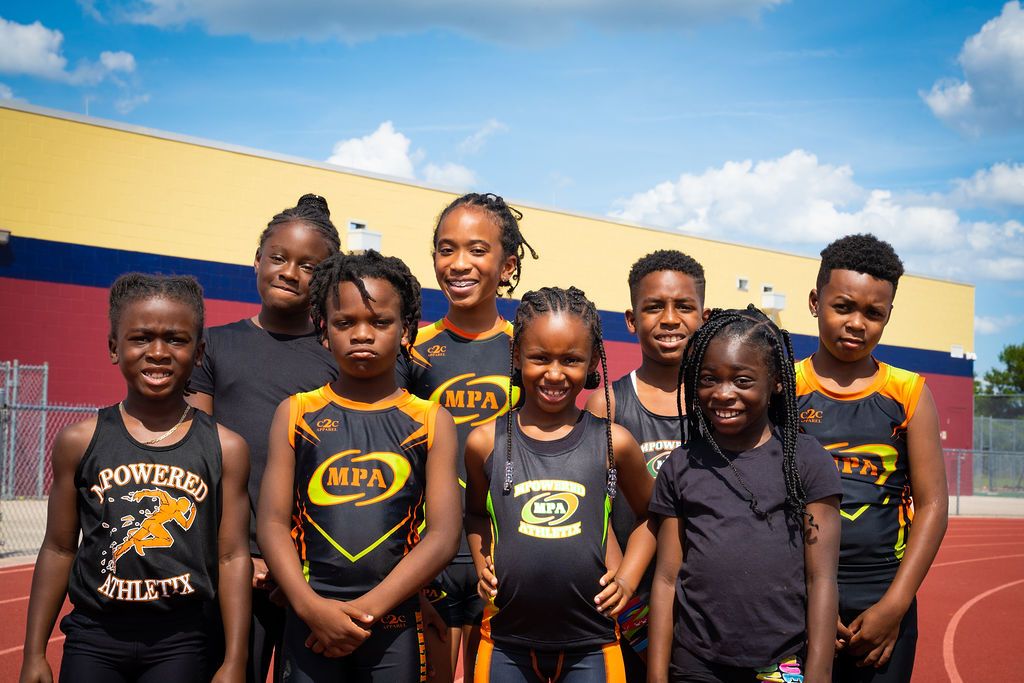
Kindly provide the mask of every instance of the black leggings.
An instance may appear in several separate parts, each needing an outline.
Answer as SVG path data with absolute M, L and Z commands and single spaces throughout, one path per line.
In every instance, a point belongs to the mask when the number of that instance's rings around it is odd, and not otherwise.
M 59 678 L 60 683 L 162 683 L 168 681 L 208 681 L 213 673 L 209 655 L 209 635 L 202 622 L 190 624 L 179 619 L 162 623 L 160 618 L 173 619 L 173 614 L 163 614 L 144 621 L 135 621 L 131 626 L 106 624 L 73 611 L 61 621 L 61 630 L 66 634 Z
M 283 679 L 285 683 L 315 683 L 323 681 L 343 681 L 347 683 L 409 683 L 426 680 L 426 661 L 420 613 L 412 607 L 396 608 L 373 626 L 371 635 L 351 654 L 341 658 L 330 658 L 315 653 L 304 644 L 311 630 L 291 609 L 287 610 L 284 633 L 284 666 Z
M 899 633 L 890 660 L 881 668 L 855 666 L 858 658 L 839 652 L 833 667 L 833 683 L 909 683 L 914 665 L 918 633 L 916 597 L 900 624 Z M 865 610 L 880 600 L 892 582 L 887 581 L 878 583 L 839 583 L 839 615 L 844 624 L 848 625 Z

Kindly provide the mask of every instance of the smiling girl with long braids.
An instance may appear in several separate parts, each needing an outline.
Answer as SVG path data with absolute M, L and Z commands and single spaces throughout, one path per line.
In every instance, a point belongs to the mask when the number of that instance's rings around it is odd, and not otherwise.
M 467 496 L 467 532 L 478 574 L 480 596 L 487 600 L 474 681 L 549 681 L 585 683 L 623 680 L 624 672 L 615 617 L 629 599 L 653 554 L 653 537 L 649 534 L 631 542 L 617 573 L 607 570 L 610 500 L 622 492 L 642 520 L 653 484 L 636 443 L 624 428 L 575 407 L 580 390 L 608 384 L 600 321 L 594 306 L 579 289 L 545 288 L 525 294 L 516 315 L 509 367 L 513 383 L 523 389 L 522 407 L 473 431 L 466 444 Z
M 788 335 L 752 306 L 745 310 L 714 310 L 689 342 L 680 372 L 687 410 L 684 419 L 680 395 L 680 426 L 685 445 L 670 455 L 659 473 L 649 511 L 659 519 L 658 554 L 651 603 L 649 666 L 650 681 L 830 681 L 837 613 L 836 569 L 838 560 L 840 479 L 830 458 L 814 439 L 798 432 L 792 347 Z
M 521 213 L 495 194 L 470 193 L 453 200 L 441 213 L 433 231 L 432 254 L 436 280 L 448 303 L 444 317 L 419 329 L 408 360 L 401 358 L 398 366 L 399 384 L 421 398 L 439 401 L 454 416 L 458 434 L 458 472 L 463 486 L 466 478 L 462 457 L 466 440 L 473 428 L 495 419 L 508 410 L 508 380 L 505 374 L 513 326 L 498 313 L 497 297 L 511 294 L 518 284 L 525 255 L 538 256 L 520 232 Z M 433 653 L 444 648 L 430 637 L 433 629 L 428 629 L 428 654 L 437 683 L 445 683 L 456 667 L 461 650 L 465 670 L 470 671 L 476 655 L 483 605 L 476 592 L 477 577 L 464 536 L 458 554 L 427 592 L 446 623 L 450 662 Z

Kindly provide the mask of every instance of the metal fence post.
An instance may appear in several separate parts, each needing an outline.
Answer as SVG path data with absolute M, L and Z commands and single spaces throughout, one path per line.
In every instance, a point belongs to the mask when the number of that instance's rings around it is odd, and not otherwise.
M 48 394 L 48 363 L 44 362 L 42 366 L 42 381 L 40 403 L 41 408 L 39 422 L 39 432 L 37 456 L 36 498 L 43 496 L 46 452 L 46 433 Z
M 10 498 L 13 494 L 15 471 L 15 463 L 17 447 L 17 409 L 10 412 L 8 443 L 9 443 L 8 458 L 5 467 L 2 495 L 3 498 Z M 12 363 L 9 398 L 12 407 L 18 405 L 19 381 L 19 363 L 16 358 Z
M 955 515 L 960 516 L 961 479 L 962 463 L 964 459 L 964 450 L 956 450 L 956 460 L 957 464 L 956 471 L 956 496 Z

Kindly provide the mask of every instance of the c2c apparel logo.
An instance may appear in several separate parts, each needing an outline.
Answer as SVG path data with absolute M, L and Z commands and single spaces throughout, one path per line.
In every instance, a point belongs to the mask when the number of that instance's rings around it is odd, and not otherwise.
M 522 534 L 536 538 L 549 539 L 561 539 L 582 534 L 581 522 L 570 521 L 578 509 L 582 498 L 586 496 L 586 487 L 576 482 L 561 480 L 532 480 L 515 485 L 513 492 L 514 498 L 534 493 L 522 503 L 521 518 L 518 530 Z
M 401 455 L 388 452 L 373 452 L 360 455 L 358 448 L 334 454 L 319 465 L 310 477 L 307 489 L 309 501 L 317 506 L 329 506 L 352 503 L 359 507 L 372 505 L 392 497 L 406 484 L 412 469 L 408 460 Z M 333 493 L 327 489 L 344 489 L 345 493 Z
M 823 412 L 824 411 L 812 408 L 807 408 L 799 413 L 799 418 L 800 422 L 818 424 L 822 422 Z
M 315 428 L 317 432 L 336 432 L 339 425 L 339 420 L 328 418 L 321 418 L 315 422 Z

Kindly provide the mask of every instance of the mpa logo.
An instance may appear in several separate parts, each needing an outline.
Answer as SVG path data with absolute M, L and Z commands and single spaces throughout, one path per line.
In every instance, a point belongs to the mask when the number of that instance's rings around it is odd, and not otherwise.
M 318 466 L 310 478 L 307 490 L 310 503 L 320 506 L 331 506 L 352 503 L 357 507 L 369 506 L 392 497 L 404 486 L 411 474 L 411 465 L 406 458 L 398 454 L 387 452 L 373 452 L 361 455 L 359 450 L 346 450 L 331 456 Z
M 400 630 L 405 629 L 408 625 L 407 617 L 403 615 L 387 614 L 381 618 L 379 623 L 387 630 Z
M 536 538 L 557 539 L 579 535 L 582 531 L 580 521 L 571 522 L 580 505 L 580 500 L 586 493 L 584 486 L 575 482 L 558 480 L 536 480 L 517 484 L 514 489 L 514 497 L 529 495 L 523 504 L 521 511 L 521 521 L 518 529 L 520 533 Z
M 667 459 L 671 452 L 672 451 L 665 451 L 654 456 L 654 457 L 647 461 L 647 469 L 651 477 L 656 479 L 662 466 Z
M 334 419 L 326 418 L 321 418 L 320 420 L 316 421 L 315 426 L 316 431 L 321 432 L 336 432 L 339 425 L 339 421 Z
M 438 344 L 432 346 L 427 349 L 427 353 L 429 357 L 441 357 L 445 356 L 446 350 L 446 346 Z
M 466 373 L 453 377 L 436 388 L 428 399 L 440 403 L 451 412 L 456 425 L 468 423 L 472 428 L 494 420 L 508 411 L 507 393 L 510 382 L 507 375 L 493 375 L 478 377 L 473 373 Z M 519 387 L 512 387 L 512 404 L 517 403 L 519 395 Z
M 807 408 L 799 414 L 800 421 L 806 423 L 812 423 L 816 424 L 821 423 L 823 414 L 821 410 L 817 410 L 812 408 Z

